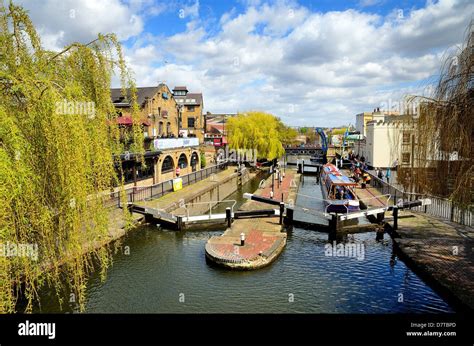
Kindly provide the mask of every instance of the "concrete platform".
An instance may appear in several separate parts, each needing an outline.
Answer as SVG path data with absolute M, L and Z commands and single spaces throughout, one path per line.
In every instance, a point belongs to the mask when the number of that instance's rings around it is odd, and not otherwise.
M 209 239 L 205 248 L 207 258 L 218 265 L 231 269 L 246 270 L 254 270 L 268 265 L 274 261 L 283 250 L 286 244 L 286 233 L 282 232 L 283 226 L 279 224 L 279 216 L 273 217 L 242 219 L 235 220 L 231 227 L 226 230 L 222 236 L 215 236 Z M 280 198 L 283 192 L 284 202 L 296 197 L 300 175 L 292 171 L 287 171 L 285 178 L 279 188 L 276 180 L 274 187 L 274 196 Z M 241 210 L 259 210 L 268 209 L 270 205 L 251 200 L 242 205 Z M 271 185 L 272 179 L 270 176 L 266 181 L 266 187 L 255 192 L 254 194 L 259 196 L 270 197 Z M 240 246 L 240 234 L 245 233 L 245 245 Z M 294 178 L 294 184 L 290 183 Z
M 474 255 L 473 251 L 474 243 L 474 229 L 469 227 L 460 225 L 440 218 L 436 218 L 425 214 L 406 210 L 400 212 L 400 217 L 398 221 L 398 229 L 396 233 L 400 236 L 394 238 L 394 243 L 400 251 L 402 256 L 420 276 L 429 281 L 437 288 L 460 309 L 474 309 Z

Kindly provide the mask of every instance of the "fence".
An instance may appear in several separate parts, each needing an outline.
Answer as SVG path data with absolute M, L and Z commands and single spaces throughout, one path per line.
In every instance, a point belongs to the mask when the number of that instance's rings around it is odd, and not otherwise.
M 173 191 L 173 180 L 171 179 L 157 184 L 146 186 L 129 188 L 124 190 L 125 196 L 125 202 L 130 203 L 151 199 L 159 198 Z M 228 164 L 229 163 L 225 162 L 224 163 L 206 168 L 183 176 L 181 176 L 183 187 L 189 185 L 207 178 L 213 174 L 219 173 L 227 168 Z M 121 191 L 111 192 L 105 203 L 109 207 L 121 207 L 121 200 L 120 196 L 122 192 Z
M 421 198 L 429 198 L 432 204 L 413 208 L 411 209 L 413 210 L 437 217 L 443 218 L 466 226 L 473 227 L 474 225 L 474 220 L 472 208 L 464 209 L 466 208 L 461 208 L 453 204 L 453 202 L 449 200 L 431 196 L 425 194 L 421 194 L 405 192 L 383 181 L 373 174 L 369 173 L 371 178 L 370 185 L 383 194 L 390 194 L 393 198 L 395 204 L 400 198 L 404 201 L 409 201 Z

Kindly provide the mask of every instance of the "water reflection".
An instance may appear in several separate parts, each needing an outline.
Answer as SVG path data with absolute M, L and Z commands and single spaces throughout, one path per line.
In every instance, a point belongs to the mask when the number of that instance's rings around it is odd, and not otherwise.
M 106 282 L 101 282 L 97 273 L 91 276 L 88 287 L 87 312 L 196 313 L 401 313 L 410 312 L 450 312 L 451 308 L 428 286 L 402 262 L 397 260 L 390 238 L 382 239 L 374 232 L 350 234 L 332 234 L 295 227 L 288 233 L 287 246 L 276 262 L 265 268 L 255 271 L 231 271 L 207 264 L 205 260 L 204 245 L 211 236 L 221 234 L 223 229 L 215 231 L 186 231 L 180 232 L 160 230 L 155 226 L 144 226 L 129 234 L 122 243 L 130 248 L 130 256 L 119 252 L 115 257 Z M 363 260 L 348 256 L 328 256 L 326 244 L 343 244 L 345 251 L 352 244 L 363 244 L 364 252 Z M 51 292 L 42 292 L 44 299 L 41 311 L 46 312 L 59 311 L 59 305 Z M 254 192 L 257 183 L 253 182 L 229 198 L 243 203 L 242 192 Z M 320 193 L 309 177 L 300 191 L 316 196 Z M 319 205 L 313 201 L 302 197 L 297 203 L 308 203 L 312 208 Z M 312 217 L 302 213 L 298 217 Z M 65 311 L 73 311 L 68 304 Z

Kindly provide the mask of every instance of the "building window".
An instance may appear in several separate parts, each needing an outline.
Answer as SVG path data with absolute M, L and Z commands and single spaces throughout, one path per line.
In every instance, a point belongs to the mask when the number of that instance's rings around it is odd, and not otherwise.
M 194 112 L 195 110 L 195 106 L 187 106 L 187 110 L 190 112 Z
M 145 161 L 145 166 L 139 165 L 134 161 L 122 161 L 122 171 L 117 170 L 117 175 L 121 178 L 123 172 L 124 183 L 130 183 L 135 181 L 134 170 L 136 170 L 136 181 L 152 178 L 154 174 L 154 162 L 152 158 L 147 158 Z
M 169 97 L 167 92 L 163 92 L 162 94 L 162 98 L 164 99 L 168 99 Z
M 160 121 L 159 123 L 159 127 L 158 131 L 159 135 L 162 135 L 163 133 L 163 122 Z
M 402 153 L 402 164 L 407 165 L 411 164 L 410 163 L 410 153 Z
M 403 132 L 402 143 L 403 144 L 410 144 L 410 133 L 408 132 Z
M 178 167 L 180 167 L 182 169 L 186 168 L 188 166 L 188 162 L 187 158 L 185 154 L 181 154 L 178 161 Z
M 172 172 L 174 169 L 174 165 L 173 160 L 171 156 L 168 156 L 163 160 L 161 172 L 164 173 Z
M 194 128 L 195 126 L 195 118 L 193 117 L 188 117 L 188 128 Z

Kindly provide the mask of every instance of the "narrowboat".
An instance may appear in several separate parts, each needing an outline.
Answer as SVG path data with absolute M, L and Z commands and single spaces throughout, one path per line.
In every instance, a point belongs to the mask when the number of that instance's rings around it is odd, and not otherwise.
M 360 210 L 359 205 L 359 201 L 353 189 L 358 185 L 348 177 L 342 174 L 334 164 L 325 164 L 321 172 L 321 179 L 320 179 L 323 198 L 327 207 L 327 212 L 344 213 L 358 211 Z

